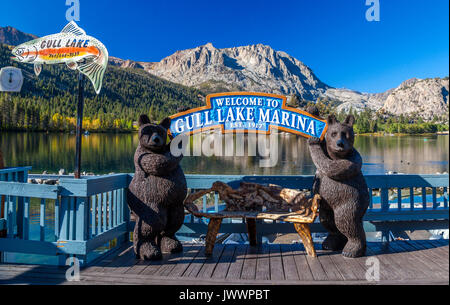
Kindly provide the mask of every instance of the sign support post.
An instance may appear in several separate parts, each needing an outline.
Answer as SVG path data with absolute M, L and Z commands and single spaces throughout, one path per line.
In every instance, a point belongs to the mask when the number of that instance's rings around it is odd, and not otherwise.
M 84 75 L 81 73 L 79 73 L 78 80 L 78 96 L 77 115 L 76 138 L 76 151 L 75 170 L 74 175 L 75 173 L 75 179 L 81 179 L 81 149 L 82 139 L 81 135 L 82 131 L 83 116 L 84 102 L 84 98 L 83 94 L 84 88 Z

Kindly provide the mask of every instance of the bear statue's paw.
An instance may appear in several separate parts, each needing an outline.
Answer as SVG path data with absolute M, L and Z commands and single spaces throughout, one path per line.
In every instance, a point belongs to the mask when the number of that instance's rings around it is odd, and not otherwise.
M 347 238 L 343 235 L 329 234 L 322 244 L 322 249 L 326 250 L 337 251 L 343 250 L 347 242 Z
M 310 137 L 312 138 L 309 138 L 307 142 L 308 142 L 309 145 L 316 145 L 321 144 L 322 140 L 320 138 L 314 137 Z
M 360 257 L 365 256 L 366 252 L 366 247 L 365 245 L 361 245 L 361 243 L 357 242 L 348 242 L 342 252 L 342 255 L 347 258 L 356 258 Z
M 143 242 L 138 251 L 138 253 L 136 253 L 136 257 L 142 260 L 158 260 L 162 259 L 162 255 L 161 250 L 157 246 L 150 242 Z
M 160 243 L 162 252 L 165 253 L 178 253 L 183 251 L 183 248 L 181 242 L 175 237 L 171 237 L 163 236 Z

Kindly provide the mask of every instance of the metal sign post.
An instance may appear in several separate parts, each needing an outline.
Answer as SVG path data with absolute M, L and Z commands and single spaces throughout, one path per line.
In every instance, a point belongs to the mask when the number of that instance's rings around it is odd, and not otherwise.
M 84 107 L 84 95 L 83 97 L 84 89 L 84 75 L 81 73 L 79 73 L 78 80 L 78 96 L 77 115 L 76 138 L 76 149 L 75 172 L 75 178 L 80 180 L 81 176 L 81 155 L 82 139 L 81 134 L 82 136 L 83 111 Z

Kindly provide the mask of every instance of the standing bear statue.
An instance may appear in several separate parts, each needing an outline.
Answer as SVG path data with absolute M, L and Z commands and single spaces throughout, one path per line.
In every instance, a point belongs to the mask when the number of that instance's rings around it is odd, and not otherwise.
M 128 204 L 136 220 L 133 237 L 134 247 L 136 258 L 144 260 L 157 260 L 162 258 L 162 253 L 176 253 L 182 251 L 182 245 L 174 235 L 181 227 L 184 221 L 184 209 L 183 202 L 187 194 L 186 178 L 179 164 L 183 156 L 175 157 L 170 153 L 170 147 L 167 143 L 167 133 L 171 122 L 170 118 L 166 118 L 158 125 L 152 124 L 147 115 L 142 115 L 139 119 L 139 144 L 134 157 L 135 174 L 129 188 L 128 197 Z
M 319 216 L 321 223 L 329 233 L 322 246 L 325 250 L 342 251 L 343 256 L 351 258 L 364 256 L 366 251 L 366 238 L 363 226 L 363 217 L 369 205 L 369 197 L 368 188 L 361 171 L 362 165 L 362 158 L 354 146 L 354 135 L 353 126 L 355 119 L 351 114 L 341 123 L 332 115 L 327 118 L 328 128 L 323 143 L 317 138 L 309 138 L 308 143 L 312 159 L 317 169 L 312 191 L 321 196 Z

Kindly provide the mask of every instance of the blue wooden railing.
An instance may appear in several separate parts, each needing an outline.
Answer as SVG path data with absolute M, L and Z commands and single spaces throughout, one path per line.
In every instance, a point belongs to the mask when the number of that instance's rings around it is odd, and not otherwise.
M 448 229 L 449 218 L 448 195 L 449 175 L 369 175 L 365 177 L 369 189 L 370 199 L 370 206 L 365 216 L 364 228 L 368 232 L 383 232 L 383 238 L 389 240 L 389 231 L 419 230 Z M 216 181 L 222 181 L 238 188 L 240 181 L 276 184 L 285 187 L 310 191 L 314 177 L 310 176 L 220 176 L 198 175 L 187 175 L 188 187 L 195 190 L 208 188 Z M 295 231 L 291 225 L 285 223 L 273 221 L 265 221 L 258 224 L 258 232 L 262 234 L 277 233 L 294 233 Z M 207 224 L 191 216 L 178 233 L 200 233 L 205 234 L 207 230 Z M 222 224 L 220 233 L 247 233 L 246 223 L 242 222 L 231 222 Z M 213 198 L 209 199 L 203 197 L 203 211 L 217 211 L 220 207 L 217 194 Z M 326 232 L 319 223 L 315 223 L 311 225 L 312 232 Z
M 6 168 L 0 170 L 0 181 L 21 182 L 26 182 L 28 178 L 28 174 L 32 167 L 22 167 L 20 168 Z M 4 204 L 5 200 L 5 197 L 0 196 L 0 236 L 4 236 L 2 235 L 7 233 L 7 223 L 6 219 L 7 219 L 9 213 L 14 215 L 16 211 L 14 210 L 8 210 L 6 205 Z
M 68 177 L 27 175 L 29 168 L 0 170 L 0 193 L 5 199 L 7 237 L 0 239 L 0 252 L 8 252 L 38 254 L 58 257 L 58 264 L 64 265 L 68 256 L 75 256 L 84 264 L 90 260 L 88 256 L 97 249 L 112 241 L 117 246 L 128 240 L 134 225 L 130 219 L 130 214 L 126 202 L 126 192 L 133 175 L 123 174 L 75 179 Z M 365 176 L 371 195 L 371 204 L 365 218 L 365 228 L 368 232 L 381 231 L 387 237 L 389 231 L 413 230 L 448 229 L 449 216 L 448 199 L 449 175 L 378 175 L 380 176 Z M 187 175 L 188 188 L 192 191 L 209 188 L 217 180 L 228 183 L 233 187 L 237 187 L 241 181 L 276 184 L 290 188 L 311 190 L 313 176 L 237 176 Z M 184 225 L 178 233 L 181 236 L 197 236 L 207 232 L 207 223 L 205 219 L 197 219 L 187 214 Z M 291 224 L 279 222 L 268 222 L 264 221 L 257 224 L 259 234 L 295 232 Z M 224 208 L 216 194 L 211 196 L 204 196 L 199 203 L 203 210 L 213 212 Z M 30 204 L 38 205 L 39 217 L 39 234 L 30 237 Z M 238 220 L 221 225 L 221 233 L 247 233 L 246 224 Z M 43 185 L 26 183 L 28 177 L 33 178 L 59 178 L 59 185 Z M 316 223 L 312 225 L 312 232 L 325 232 L 320 224 Z M 54 219 L 54 224 L 49 224 L 48 219 Z
M 45 185 L 20 182 L 0 182 L 0 194 L 6 198 L 5 202 L 7 230 L 7 238 L 0 239 L 0 252 L 7 252 L 37 254 L 58 257 L 58 264 L 64 265 L 67 257 L 75 256 L 84 264 L 87 260 L 87 255 L 102 246 L 113 240 L 117 240 L 117 244 L 129 240 L 128 232 L 129 214 L 126 202 L 126 190 L 129 184 L 129 174 L 120 174 L 92 178 L 76 179 L 66 177 L 59 179 L 59 185 Z M 39 237 L 30 239 L 30 204 L 33 200 L 39 204 Z M 52 230 L 53 234 L 50 236 L 45 232 L 49 231 L 47 217 L 46 208 L 53 208 L 51 212 L 54 223 Z M 1 175 L 4 170 L 0 170 Z

